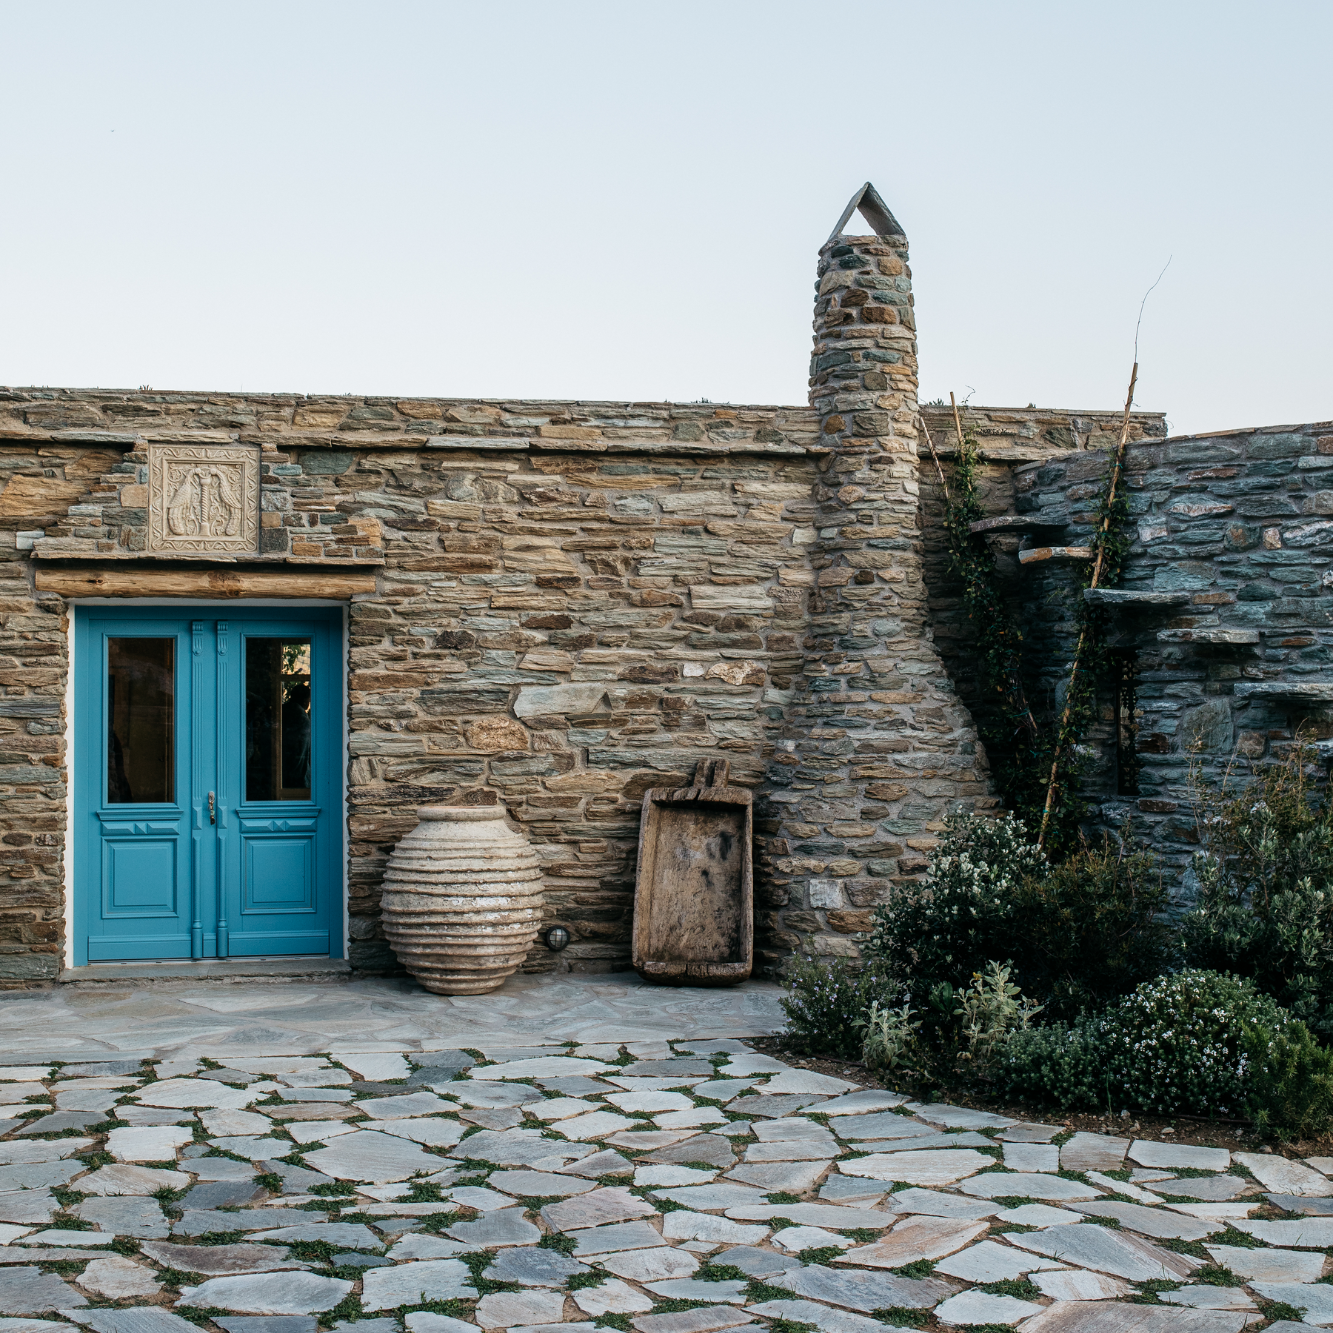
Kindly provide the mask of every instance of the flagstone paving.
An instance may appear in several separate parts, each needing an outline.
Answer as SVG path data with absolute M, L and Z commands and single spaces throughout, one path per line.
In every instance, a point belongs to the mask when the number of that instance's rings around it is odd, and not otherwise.
M 1026 1333 L 1220 1333 L 1263 1327 L 1272 1302 L 1306 1312 L 1304 1328 L 1333 1323 L 1333 1216 L 1333 1163 L 1080 1133 L 903 1096 L 790 1066 L 745 1042 L 782 1026 L 771 987 L 707 993 L 656 989 L 619 977 L 520 983 L 500 996 L 442 999 L 397 983 L 117 992 L 96 1005 L 25 996 L 0 1002 L 0 1289 L 1 1333 L 318 1333 L 462 1333 L 478 1329 L 696 1333 L 800 1324 L 829 1333 L 874 1333 L 932 1320 L 931 1327 L 1014 1327 Z

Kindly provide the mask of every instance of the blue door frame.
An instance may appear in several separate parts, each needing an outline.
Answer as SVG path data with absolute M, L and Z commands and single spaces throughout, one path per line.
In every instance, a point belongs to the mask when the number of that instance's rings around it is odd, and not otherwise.
M 73 844 L 74 963 L 136 959 L 176 959 L 293 954 L 343 956 L 341 609 L 250 607 L 75 607 L 74 839 Z

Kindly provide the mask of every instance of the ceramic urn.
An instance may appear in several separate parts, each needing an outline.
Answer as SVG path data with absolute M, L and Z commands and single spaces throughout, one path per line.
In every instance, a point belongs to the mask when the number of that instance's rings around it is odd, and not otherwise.
M 496 989 L 518 968 L 536 937 L 542 913 L 542 878 L 536 851 L 507 823 L 504 805 L 465 807 L 421 807 L 418 826 L 401 840 L 391 854 L 384 880 L 382 902 L 384 932 L 401 962 L 426 989 L 440 994 L 477 994 Z

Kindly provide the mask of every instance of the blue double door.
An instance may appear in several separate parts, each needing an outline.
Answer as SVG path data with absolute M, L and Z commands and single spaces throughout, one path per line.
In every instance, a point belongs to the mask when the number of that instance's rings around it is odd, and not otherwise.
M 342 733 L 341 610 L 238 607 L 80 607 L 75 609 L 74 841 L 73 850 L 75 964 L 114 960 L 342 954 Z

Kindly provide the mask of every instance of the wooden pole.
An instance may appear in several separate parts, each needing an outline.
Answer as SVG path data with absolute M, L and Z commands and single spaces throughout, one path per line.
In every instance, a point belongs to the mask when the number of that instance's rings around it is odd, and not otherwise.
M 1072 710 L 1072 698 L 1086 635 L 1081 631 L 1076 647 L 1066 693 L 1066 703 L 1056 737 L 1037 847 L 1043 848 L 1052 810 L 1060 756 L 1065 732 Z M 1099 531 L 1104 539 L 1111 522 L 1111 507 L 1114 502 L 1128 441 L 1131 410 L 1136 386 L 1138 365 L 1136 360 L 1133 365 L 1123 414 L 1122 427 L 1107 494 L 1106 509 Z M 1098 588 L 1104 561 L 1105 541 L 1100 541 L 1098 547 L 1089 588 Z
M 943 491 L 946 504 L 948 504 L 950 497 L 946 479 L 927 424 L 923 412 L 920 416 L 922 429 L 933 461 L 935 465 Z

